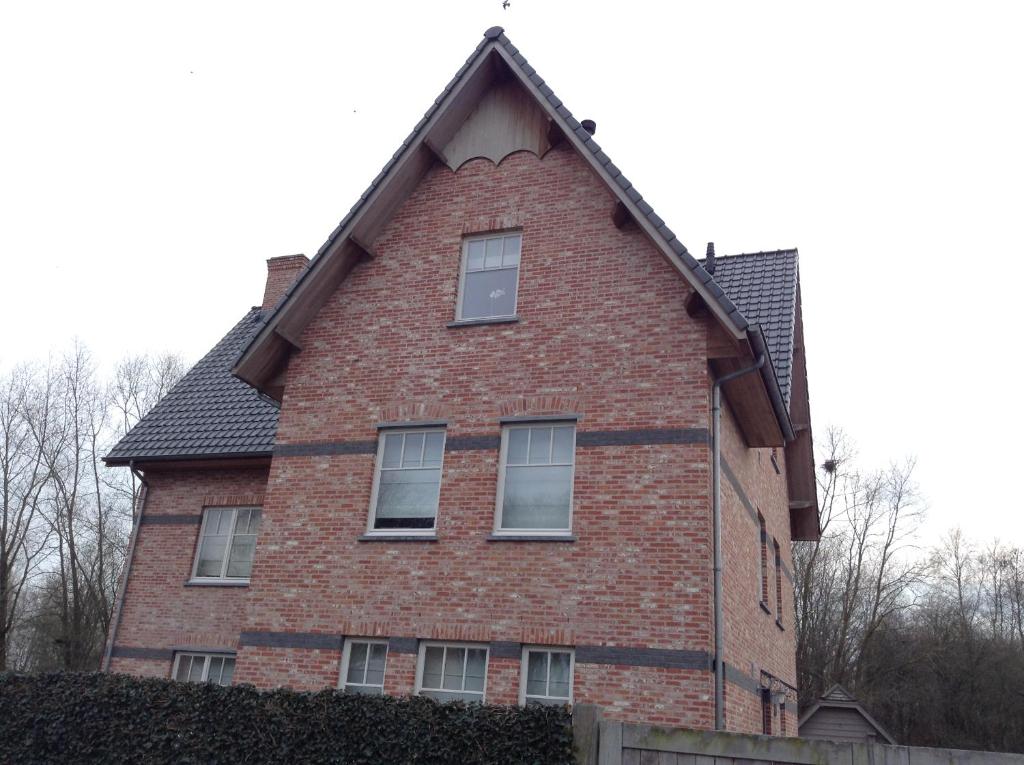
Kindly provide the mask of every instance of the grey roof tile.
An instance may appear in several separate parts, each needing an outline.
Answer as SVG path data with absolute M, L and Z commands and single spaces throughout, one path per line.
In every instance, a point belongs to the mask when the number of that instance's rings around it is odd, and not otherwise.
M 269 455 L 273 447 L 278 420 L 278 408 L 245 383 L 233 376 L 231 370 L 237 355 L 261 326 L 261 308 L 252 308 L 216 346 L 193 367 L 182 379 L 111 451 L 105 459 L 110 464 L 123 464 L 130 460 L 192 458 L 208 455 Z
M 714 279 L 727 296 L 725 300 L 733 303 L 750 323 L 759 325 L 764 335 L 783 398 L 787 405 L 790 401 L 798 271 L 798 251 L 791 249 L 716 257 Z

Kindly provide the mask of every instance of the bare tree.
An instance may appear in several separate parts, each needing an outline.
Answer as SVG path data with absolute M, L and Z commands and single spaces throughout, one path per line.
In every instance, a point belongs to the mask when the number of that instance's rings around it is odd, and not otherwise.
M 53 375 L 45 374 L 41 379 L 30 367 L 20 367 L 0 381 L 0 671 L 7 669 L 10 640 L 24 611 L 23 595 L 43 560 L 49 537 L 48 530 L 38 517 L 42 498 L 50 476 L 44 453 L 52 426 L 53 392 Z

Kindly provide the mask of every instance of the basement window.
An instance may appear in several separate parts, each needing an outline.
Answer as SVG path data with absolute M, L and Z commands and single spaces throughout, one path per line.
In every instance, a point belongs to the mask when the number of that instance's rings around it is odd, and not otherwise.
M 251 573 L 258 529 L 261 517 L 261 509 L 257 507 L 207 508 L 204 512 L 197 552 L 192 574 L 192 581 L 214 583 L 229 581 L 240 583 L 248 581 Z
M 572 703 L 572 685 L 574 665 L 574 655 L 572 650 L 539 647 L 525 647 L 523 651 L 520 705 L 564 705 Z
M 415 693 L 442 701 L 483 702 L 486 680 L 488 648 L 478 644 L 456 643 L 420 643 Z
M 382 640 L 370 640 L 348 639 L 344 644 L 341 669 L 341 686 L 346 693 L 352 693 L 372 695 L 382 695 L 387 654 L 387 642 Z
M 483 319 L 512 318 L 516 316 L 518 276 L 521 248 L 521 233 L 507 233 L 504 234 L 468 237 L 463 242 L 462 264 L 457 314 L 457 321 L 471 321 Z
M 172 677 L 175 681 L 199 683 L 211 683 L 223 686 L 227 686 L 231 684 L 236 661 L 234 655 L 222 654 L 178 652 L 175 656 L 172 672 Z
M 433 536 L 438 506 L 445 439 L 445 429 L 420 429 L 416 430 L 389 430 L 380 434 L 371 499 L 371 507 L 368 533 L 380 535 L 416 535 Z

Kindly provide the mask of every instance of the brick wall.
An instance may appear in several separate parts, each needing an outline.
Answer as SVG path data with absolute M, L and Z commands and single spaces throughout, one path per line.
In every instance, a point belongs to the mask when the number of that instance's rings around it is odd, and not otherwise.
M 746 447 L 731 410 L 726 405 L 723 409 L 722 428 L 724 474 L 722 482 L 726 662 L 756 682 L 760 682 L 763 671 L 791 685 L 796 685 L 794 610 L 788 499 L 783 449 L 776 450 L 778 473 L 772 463 L 772 449 L 751 449 Z M 741 732 L 760 733 L 762 729 L 762 706 L 759 696 L 735 687 L 730 693 L 726 709 L 728 729 Z M 764 517 L 767 535 L 766 548 L 767 611 L 761 605 L 762 591 L 760 530 L 757 518 L 758 512 Z M 773 540 L 778 540 L 783 566 L 782 615 L 777 613 L 777 584 Z M 779 719 L 776 715 L 772 731 L 780 735 Z M 787 727 L 788 735 L 795 735 L 795 725 Z
M 713 720 L 711 581 L 710 459 L 707 444 L 709 385 L 705 324 L 685 313 L 688 286 L 634 226 L 619 230 L 611 223 L 613 200 L 574 153 L 562 146 L 539 158 L 521 151 L 500 163 L 473 159 L 456 172 L 434 167 L 372 246 L 377 258 L 359 264 L 305 332 L 288 370 L 278 438 L 293 454 L 275 456 L 269 473 L 187 473 L 154 475 L 149 512 L 199 512 L 205 493 L 232 491 L 267 491 L 251 583 L 247 589 L 185 588 L 198 526 L 144 526 L 117 644 L 160 648 L 215 640 L 239 649 L 235 681 L 316 689 L 338 683 L 341 635 L 406 639 L 387 656 L 386 692 L 400 694 L 414 691 L 417 639 L 469 640 L 495 646 L 488 666 L 487 701 L 517 703 L 520 677 L 519 643 L 576 646 L 575 699 L 600 704 L 620 719 L 710 728 Z M 570 413 L 579 415 L 578 433 L 691 433 L 691 441 L 643 436 L 629 446 L 610 440 L 576 449 L 572 542 L 490 541 L 497 485 L 499 417 Z M 444 456 L 436 541 L 359 541 L 367 525 L 375 455 L 366 448 L 302 455 L 302 444 L 374 443 L 379 421 L 447 419 L 447 438 L 483 437 L 488 447 L 451 449 Z M 743 567 L 756 559 L 756 531 L 726 484 L 728 662 L 749 675 L 752 661 L 792 679 L 792 640 L 745 593 L 757 579 Z M 508 228 L 522 230 L 517 323 L 453 328 L 463 235 Z M 728 459 L 788 553 L 784 477 L 765 472 L 766 453 L 744 450 L 727 417 Z M 730 727 L 746 730 L 759 713 L 760 701 L 748 683 L 728 688 Z M 161 673 L 159 661 L 115 658 L 115 670 Z
M 191 646 L 228 649 L 236 648 L 244 617 L 245 587 L 185 586 L 191 575 L 203 506 L 261 503 L 267 479 L 267 469 L 234 469 L 151 472 L 147 475 L 149 489 L 136 545 L 111 667 L 112 671 L 167 677 L 171 669 L 170 658 L 124 658 L 125 649 L 168 650 Z

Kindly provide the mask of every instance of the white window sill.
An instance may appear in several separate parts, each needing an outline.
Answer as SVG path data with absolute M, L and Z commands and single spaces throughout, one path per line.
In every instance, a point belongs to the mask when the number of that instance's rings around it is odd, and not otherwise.
M 434 532 L 427 534 L 403 533 L 384 534 L 382 533 L 367 533 L 357 537 L 357 541 L 362 542 L 435 542 L 439 540 Z
M 519 316 L 507 316 L 505 317 L 489 317 L 469 319 L 462 319 L 450 322 L 446 326 L 449 328 L 455 328 L 467 326 L 471 326 L 493 324 L 500 324 L 515 323 L 519 322 Z
M 577 538 L 574 534 L 568 533 L 534 534 L 515 533 L 495 532 L 487 537 L 487 541 L 494 542 L 510 541 L 517 542 L 576 542 Z
M 248 587 L 250 583 L 250 579 L 198 579 L 194 578 L 185 582 L 185 586 L 199 586 L 222 587 Z

